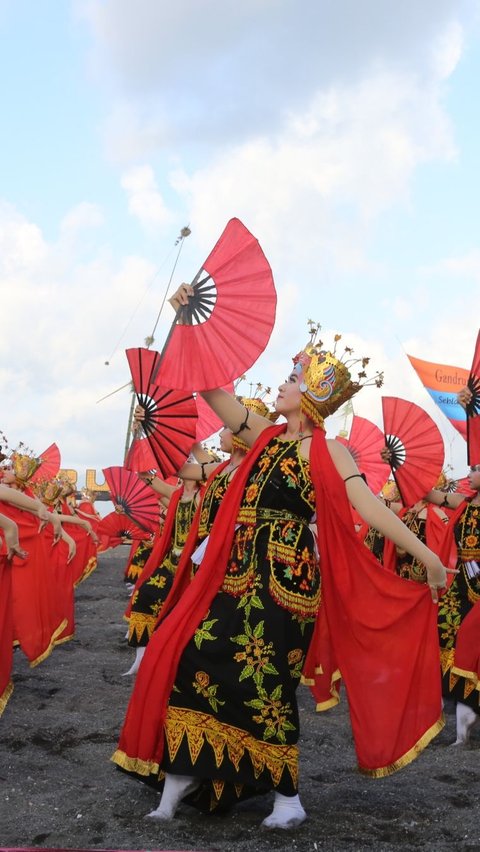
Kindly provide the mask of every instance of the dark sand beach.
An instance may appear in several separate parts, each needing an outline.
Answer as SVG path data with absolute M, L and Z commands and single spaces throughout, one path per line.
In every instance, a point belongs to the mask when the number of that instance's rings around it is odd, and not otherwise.
M 399 773 L 381 780 L 370 780 L 357 773 L 346 702 L 324 714 L 316 714 L 310 692 L 303 686 L 299 692 L 302 720 L 300 794 L 309 819 L 299 828 L 290 832 L 260 830 L 259 825 L 271 808 L 271 795 L 243 803 L 227 817 L 205 817 L 183 805 L 172 823 L 164 824 L 143 818 L 158 803 L 157 793 L 117 771 L 109 759 L 115 747 L 131 688 L 131 679 L 120 676 L 131 664 L 132 654 L 125 641 L 126 623 L 121 619 L 127 600 L 122 575 L 128 548 L 121 547 L 100 556 L 98 568 L 77 590 L 77 627 L 75 639 L 59 648 L 39 667 L 30 669 L 20 650 L 14 654 L 14 691 L 0 722 L 0 845 L 66 848 L 256 852 L 267 850 L 396 850 L 427 850 L 431 851 L 480 849 L 480 735 L 476 733 L 469 749 L 450 746 L 455 738 L 453 709 L 448 706 L 446 726 L 421 757 Z

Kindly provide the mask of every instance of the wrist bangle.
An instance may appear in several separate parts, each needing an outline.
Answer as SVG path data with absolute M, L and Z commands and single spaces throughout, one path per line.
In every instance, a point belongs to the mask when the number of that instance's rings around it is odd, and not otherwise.
M 448 493 L 446 493 L 444 498 L 440 506 L 441 507 L 449 508 L 448 497 Z

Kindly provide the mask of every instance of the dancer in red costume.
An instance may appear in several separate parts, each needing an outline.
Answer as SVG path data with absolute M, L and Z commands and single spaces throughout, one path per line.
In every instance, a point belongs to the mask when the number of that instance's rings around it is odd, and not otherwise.
M 147 474 L 139 474 L 156 492 L 167 509 L 166 516 L 161 535 L 157 539 L 145 564 L 134 585 L 130 602 L 125 614 L 129 624 L 127 636 L 129 645 L 135 649 L 135 660 L 125 675 L 136 674 L 164 603 L 168 596 L 173 583 L 180 557 L 197 509 L 201 484 L 204 480 L 207 471 L 218 466 L 218 462 L 212 462 L 212 456 L 196 443 L 192 448 L 189 460 L 182 467 L 178 475 L 183 481 L 182 486 L 172 486 L 160 477 Z M 133 432 L 135 433 L 144 416 L 144 410 L 138 405 L 134 413 Z M 221 442 L 221 448 L 225 451 L 229 450 Z
M 19 559 L 25 559 L 28 554 L 20 547 L 17 523 L 3 514 L 0 514 L 0 717 L 4 710 L 13 690 L 11 675 L 13 659 L 13 618 L 11 596 L 11 560 L 15 554 Z M 0 502 L 4 501 L 25 509 L 38 513 L 39 509 L 35 502 L 21 493 L 0 484 Z
M 458 493 L 445 493 L 434 490 L 427 496 L 431 501 L 452 511 L 446 534 L 446 542 L 452 542 L 456 547 L 458 572 L 441 601 L 438 614 L 438 626 L 442 672 L 443 695 L 456 700 L 456 745 L 463 745 L 468 743 L 472 728 L 479 722 L 480 710 L 477 669 L 480 628 L 480 463 L 471 465 L 467 483 L 474 494 L 472 498 Z M 456 397 L 464 408 L 471 400 L 472 394 L 469 388 L 465 386 Z
M 129 605 L 125 614 L 129 622 L 128 635 L 128 645 L 135 649 L 135 659 L 131 667 L 125 674 L 131 675 L 136 673 L 155 626 L 156 620 L 173 582 L 178 562 L 196 510 L 199 491 L 199 485 L 193 481 L 188 481 L 174 492 L 170 500 L 163 531 L 158 544 L 158 548 L 154 547 L 135 585 Z
M 28 557 L 23 561 L 14 555 L 12 562 L 12 603 L 14 630 L 14 637 L 29 660 L 31 666 L 35 666 L 48 657 L 66 625 L 65 620 L 59 615 L 55 587 L 55 575 L 50 545 L 35 515 L 11 505 L 5 505 L 5 513 L 17 523 L 21 545 L 28 553 Z M 28 484 L 30 478 L 38 467 L 38 460 L 27 454 L 15 452 L 11 457 L 12 468 L 4 470 L 2 483 L 15 490 L 20 491 L 33 498 L 38 511 L 45 512 L 44 508 L 29 489 Z M 60 523 L 56 532 L 56 539 L 61 537 L 62 532 Z M 47 511 L 45 515 L 49 522 L 53 519 Z
M 419 499 L 409 507 L 402 504 L 398 488 L 395 500 L 389 498 L 388 506 L 418 538 L 432 550 L 440 555 L 440 549 L 445 536 L 445 526 L 448 521 L 448 516 L 441 508 L 425 498 Z M 385 567 L 396 572 L 400 577 L 421 583 L 427 583 L 426 567 L 412 555 L 400 548 L 394 546 L 391 541 L 386 541 L 382 551 L 382 562 Z M 383 462 L 390 463 L 392 453 L 389 448 L 385 447 L 381 452 Z M 434 488 L 439 489 L 446 477 L 442 475 Z
M 286 418 L 285 426 L 275 427 L 220 390 L 205 392 L 204 398 L 234 434 L 239 432 L 252 449 L 229 487 L 218 512 L 200 569 L 177 603 L 152 636 L 138 674 L 114 761 L 124 770 L 155 782 L 165 773 L 162 798 L 153 818 L 171 819 L 181 799 L 208 810 L 227 805 L 244 796 L 275 790 L 274 809 L 263 826 L 285 828 L 300 824 L 306 817 L 298 797 L 298 714 L 295 693 L 311 640 L 314 646 L 308 660 L 312 670 L 321 663 L 314 633 L 319 596 L 319 568 L 309 522 L 316 511 L 322 569 L 322 588 L 332 645 L 346 685 L 359 764 L 370 775 L 386 775 L 410 761 L 442 727 L 435 603 L 447 575 L 438 557 L 424 546 L 367 488 L 350 454 L 339 442 L 325 440 L 322 420 L 359 389 L 345 364 L 313 343 L 294 359 L 294 368 L 279 390 L 275 409 Z M 348 499 L 364 518 L 426 564 L 428 587 L 406 582 L 380 568 L 355 534 Z M 186 284 L 180 297 L 188 300 L 191 290 Z M 405 618 L 410 626 L 408 638 L 404 637 Z
M 66 478 L 57 510 L 60 514 L 62 526 L 75 542 L 76 552 L 71 564 L 72 583 L 75 588 L 93 572 L 97 565 L 97 550 L 98 538 L 90 520 L 78 516 L 74 506 L 70 503 L 68 498 L 72 498 L 75 493 L 75 486 Z
M 64 629 L 57 639 L 56 644 L 63 643 L 73 638 L 75 630 L 75 604 L 71 565 L 76 553 L 76 543 L 61 525 L 62 516 L 55 510 L 64 488 L 64 481 L 57 479 L 48 481 L 38 481 L 32 487 L 34 492 L 48 510 L 51 523 L 46 526 L 43 533 L 49 545 L 55 580 L 54 586 L 57 611 L 61 620 L 66 622 Z

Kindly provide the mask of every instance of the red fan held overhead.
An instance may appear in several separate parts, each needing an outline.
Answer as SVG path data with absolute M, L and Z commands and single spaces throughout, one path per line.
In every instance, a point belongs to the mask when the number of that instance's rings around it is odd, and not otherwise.
M 61 460 L 60 451 L 56 443 L 52 443 L 40 456 L 42 462 L 30 479 L 30 483 L 34 483 L 55 478 L 60 470 Z
M 134 439 L 126 461 L 126 466 L 141 470 L 157 469 L 163 478 L 176 474 L 185 461 L 196 438 L 197 409 L 194 397 L 187 392 L 167 389 L 153 384 L 151 378 L 160 358 L 159 353 L 144 348 L 126 349 L 134 388 L 139 403 L 145 410 L 145 417 L 141 429 L 141 435 Z M 155 463 L 149 463 L 147 467 L 141 466 L 149 460 L 144 447 L 140 447 L 136 442 L 146 438 Z
M 139 478 L 137 474 L 122 467 L 110 467 L 103 470 L 104 476 L 110 490 L 111 499 L 115 506 L 116 513 L 124 515 L 137 526 L 143 530 L 143 538 L 147 532 L 153 532 L 158 530 L 159 520 L 159 503 L 155 492 Z
M 469 377 L 467 384 L 470 391 L 471 391 L 472 397 L 466 408 L 467 418 L 467 442 L 468 464 L 472 466 L 480 464 L 480 331 L 478 332 L 474 356 Z
M 99 538 L 107 537 L 108 541 L 107 547 L 115 547 L 125 542 L 125 540 L 132 541 L 139 541 L 149 537 L 145 530 L 136 525 L 131 519 L 124 514 L 113 512 L 105 516 L 99 523 L 96 531 Z
M 194 293 L 187 306 L 182 306 L 178 311 L 152 379 L 166 387 L 195 391 L 219 388 L 236 379 L 253 365 L 268 343 L 275 319 L 276 295 L 271 268 L 258 242 L 239 220 L 234 218 L 229 221 L 222 235 L 192 282 Z
M 406 507 L 412 506 L 435 486 L 441 473 L 444 460 L 444 445 L 440 431 L 430 416 L 419 405 L 394 397 L 382 397 L 385 442 L 391 453 L 390 465 L 403 502 Z
M 385 438 L 380 428 L 367 419 L 353 415 L 350 433 L 348 440 L 339 436 L 335 439 L 344 444 L 350 452 L 361 473 L 365 475 L 369 487 L 374 494 L 378 494 L 389 477 L 390 473 L 390 466 L 381 459 L 380 453 L 385 444 Z

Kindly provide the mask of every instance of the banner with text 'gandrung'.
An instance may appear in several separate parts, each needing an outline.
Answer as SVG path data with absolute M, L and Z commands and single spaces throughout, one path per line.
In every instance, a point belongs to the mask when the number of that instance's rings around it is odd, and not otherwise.
M 436 404 L 458 432 L 466 439 L 466 413 L 457 400 L 457 393 L 468 384 L 469 370 L 458 367 L 438 364 L 413 357 L 408 355 L 409 360 L 424 386 Z

